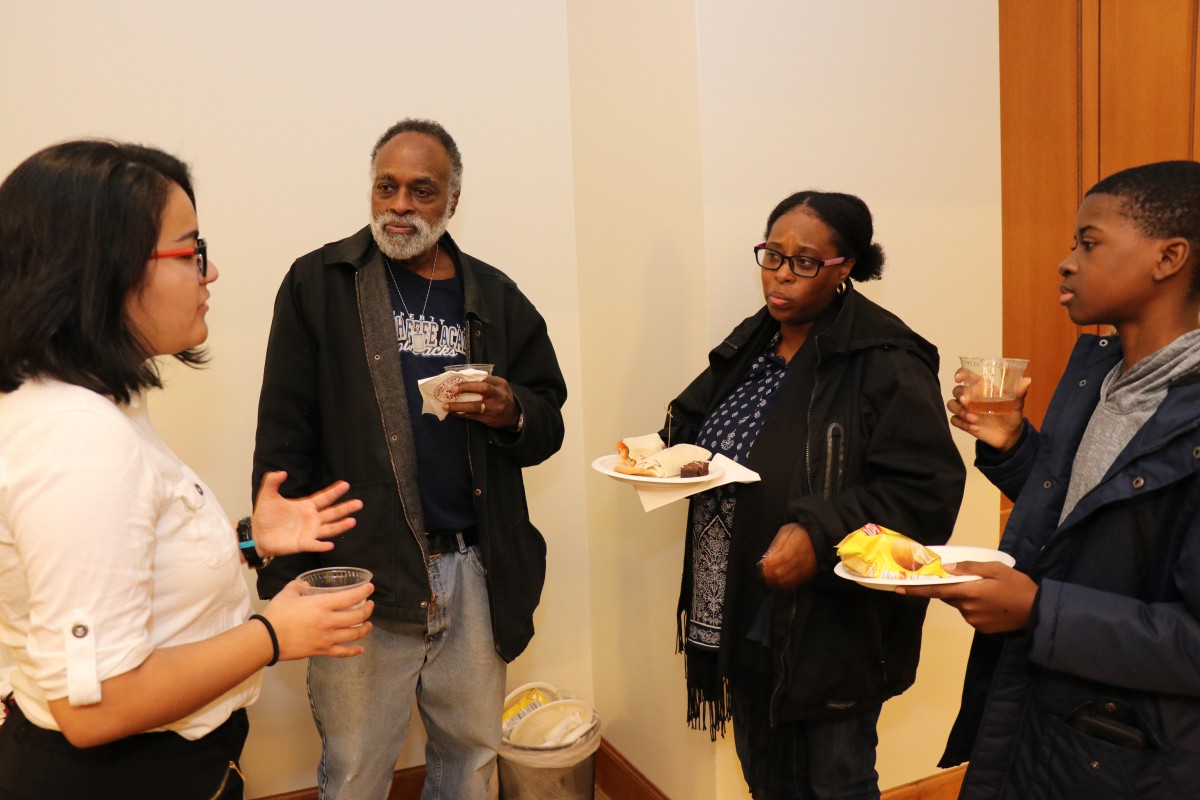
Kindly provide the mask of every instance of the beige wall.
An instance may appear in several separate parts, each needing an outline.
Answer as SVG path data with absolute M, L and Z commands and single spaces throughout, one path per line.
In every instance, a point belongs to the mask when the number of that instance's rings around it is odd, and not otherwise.
M 61 0 L 32 5 L 0 0 L 0 175 L 42 145 L 86 134 L 158 143 L 195 164 L 201 223 L 222 273 L 212 300 L 212 367 L 199 373 L 169 368 L 169 390 L 153 399 L 155 419 L 167 440 L 214 485 L 231 515 L 244 513 L 261 361 L 275 288 L 293 257 L 356 230 L 366 218 L 366 155 L 381 129 L 403 115 L 439 118 L 459 140 L 466 164 L 462 205 L 450 229 L 465 248 L 508 271 L 545 314 L 568 379 L 567 445 L 552 461 L 527 473 L 531 512 L 550 543 L 550 573 L 531 649 L 511 666 L 509 684 L 546 679 L 596 702 L 609 739 L 672 798 L 745 798 L 730 741 L 716 744 L 683 726 L 682 664 L 673 652 L 683 509 L 642 512 L 631 491 L 586 469 L 617 437 L 657 428 L 664 403 L 702 367 L 707 349 L 761 302 L 749 252 L 774 201 L 808 186 L 860 193 L 873 208 L 891 266 L 883 281 L 866 290 L 941 347 L 947 387 L 956 354 L 1000 347 L 997 27 L 994 6 L 945 0 L 822 2 L 818 0 L 545 2 L 413 4 L 236 3 L 229 0 L 183 5 L 116 0 L 98 13 Z M 918 685 L 884 710 L 879 770 L 886 787 L 930 773 L 953 713 L 968 636 L 957 616 L 935 608 Z M 246 760 L 251 798 L 313 785 L 318 742 L 306 709 L 303 664 L 273 667 L 255 709 Z M 994 542 L 997 495 L 972 477 L 955 541 Z M 399 760 L 403 766 L 422 762 L 419 732 Z

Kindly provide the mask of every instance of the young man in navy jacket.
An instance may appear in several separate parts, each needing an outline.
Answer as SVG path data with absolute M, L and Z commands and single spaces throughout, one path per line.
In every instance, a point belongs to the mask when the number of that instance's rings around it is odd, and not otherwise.
M 1117 334 L 1080 337 L 1039 432 L 1020 413 L 989 415 L 973 413 L 969 382 L 957 387 L 948 405 L 954 425 L 978 438 L 976 467 L 1016 503 L 1000 546 L 1017 559 L 1015 569 L 998 564 L 958 564 L 951 572 L 980 575 L 979 581 L 903 591 L 911 596 L 937 597 L 954 606 L 976 630 L 961 711 L 941 766 L 971 759 L 960 798 L 1018 800 L 1134 798 L 1149 800 L 1194 796 L 1200 786 L 1200 321 L 1200 163 L 1179 160 L 1130 168 L 1104 179 L 1088 192 L 1078 212 L 1072 252 L 1060 265 L 1060 302 L 1077 325 L 1111 325 Z

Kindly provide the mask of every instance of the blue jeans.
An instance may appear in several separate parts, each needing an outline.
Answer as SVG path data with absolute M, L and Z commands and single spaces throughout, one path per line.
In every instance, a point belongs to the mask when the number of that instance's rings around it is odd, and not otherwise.
M 374 629 L 364 642 L 365 653 L 351 658 L 313 657 L 308 669 L 309 703 L 324 745 L 317 780 L 321 800 L 384 800 L 388 797 L 396 761 L 405 742 L 414 696 L 428 735 L 425 755 L 427 775 L 420 800 L 486 800 L 500 741 L 506 665 L 495 650 L 484 573 L 477 546 L 464 552 L 430 557 L 429 575 L 436 602 L 430 605 L 427 626 L 373 618 Z
M 754 800 L 879 800 L 878 777 L 875 767 L 878 720 L 881 704 L 853 717 L 830 720 L 780 722 L 772 729 L 768 720 L 770 681 L 749 681 L 741 689 L 734 683 L 732 698 L 735 747 Z

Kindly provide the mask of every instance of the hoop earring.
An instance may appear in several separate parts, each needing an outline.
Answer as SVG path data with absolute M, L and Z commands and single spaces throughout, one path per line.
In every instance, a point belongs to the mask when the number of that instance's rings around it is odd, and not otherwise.
M 842 281 L 844 282 L 839 283 L 835 292 L 839 295 L 843 295 L 847 290 L 847 281 Z

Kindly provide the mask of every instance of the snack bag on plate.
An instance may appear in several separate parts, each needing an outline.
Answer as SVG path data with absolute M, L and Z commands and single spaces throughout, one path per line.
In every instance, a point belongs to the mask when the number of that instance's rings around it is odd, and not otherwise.
M 862 577 L 893 579 L 909 579 L 919 576 L 949 577 L 941 565 L 941 558 L 921 544 L 901 534 L 874 523 L 869 523 L 850 533 L 837 544 L 837 552 L 847 570 Z

